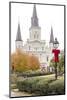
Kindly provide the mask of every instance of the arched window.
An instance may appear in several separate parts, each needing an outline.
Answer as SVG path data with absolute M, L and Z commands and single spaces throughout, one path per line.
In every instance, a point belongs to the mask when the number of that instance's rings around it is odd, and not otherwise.
M 37 51 L 38 48 L 36 47 L 33 49 Z
M 37 35 L 37 39 L 39 37 L 38 33 Z
M 48 60 L 48 55 L 47 57 L 47 62 Z
M 44 47 L 42 47 L 42 50 L 44 50 Z
M 40 54 L 40 59 L 42 56 L 42 54 Z
M 31 47 L 29 45 L 29 51 Z
M 36 35 L 34 33 L 34 38 L 36 38 Z

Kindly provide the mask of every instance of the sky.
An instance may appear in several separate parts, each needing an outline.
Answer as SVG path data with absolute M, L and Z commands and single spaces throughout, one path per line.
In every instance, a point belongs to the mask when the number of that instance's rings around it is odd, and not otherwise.
M 53 31 L 54 39 L 56 36 L 59 42 L 59 49 L 64 49 L 64 6 L 60 6 L 44 5 L 39 5 L 37 4 L 36 6 L 37 14 L 39 21 L 39 25 L 41 28 L 41 39 L 46 41 L 46 44 L 48 44 L 50 39 L 51 30 L 51 26 L 53 27 Z M 11 6 L 11 52 L 14 52 L 15 50 L 15 43 L 17 31 L 18 25 L 18 21 L 20 24 L 21 34 L 24 45 L 26 41 L 29 37 L 29 29 L 31 25 L 31 19 L 33 11 L 33 4 L 25 4 L 21 3 L 23 4 L 16 3 L 12 3 Z

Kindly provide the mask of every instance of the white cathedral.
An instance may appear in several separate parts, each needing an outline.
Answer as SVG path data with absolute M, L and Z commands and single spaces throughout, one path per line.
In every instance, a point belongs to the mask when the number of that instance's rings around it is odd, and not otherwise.
M 36 4 L 34 4 L 33 10 L 33 14 L 31 18 L 31 27 L 29 29 L 29 36 L 30 36 L 28 40 L 27 38 L 27 42 L 23 45 L 23 41 L 21 37 L 20 24 L 18 24 L 18 28 L 17 32 L 16 41 L 15 40 L 16 44 L 16 49 L 20 48 L 22 50 L 28 53 L 29 54 L 31 54 L 37 56 L 40 62 L 40 67 L 43 68 L 43 67 L 47 69 L 48 66 L 49 68 L 49 63 L 53 56 L 52 52 L 54 39 L 53 32 L 53 30 L 51 26 L 51 31 L 49 43 L 49 46 L 46 45 L 46 41 L 45 40 L 41 40 L 41 27 L 39 26 L 37 14 L 36 9 Z

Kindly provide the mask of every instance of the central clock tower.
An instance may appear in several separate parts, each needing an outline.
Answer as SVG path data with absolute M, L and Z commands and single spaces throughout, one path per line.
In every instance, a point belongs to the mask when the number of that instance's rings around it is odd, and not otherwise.
M 29 30 L 30 34 L 30 41 L 36 41 L 34 40 L 40 41 L 41 39 L 41 28 L 39 26 L 37 15 L 36 8 L 36 4 L 34 4 L 33 13 L 32 17 L 31 18 L 31 26 Z

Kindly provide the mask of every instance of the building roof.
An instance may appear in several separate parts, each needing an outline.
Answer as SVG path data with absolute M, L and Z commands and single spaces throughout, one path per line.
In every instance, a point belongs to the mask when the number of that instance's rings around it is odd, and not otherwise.
M 54 43 L 54 39 L 53 32 L 53 28 L 51 26 L 51 30 L 50 39 L 50 43 Z
M 38 26 L 38 21 L 36 8 L 36 4 L 34 4 L 33 10 L 33 14 L 31 20 L 31 26 Z
M 17 32 L 16 41 L 22 41 L 20 28 L 20 24 L 18 22 L 18 27 Z

